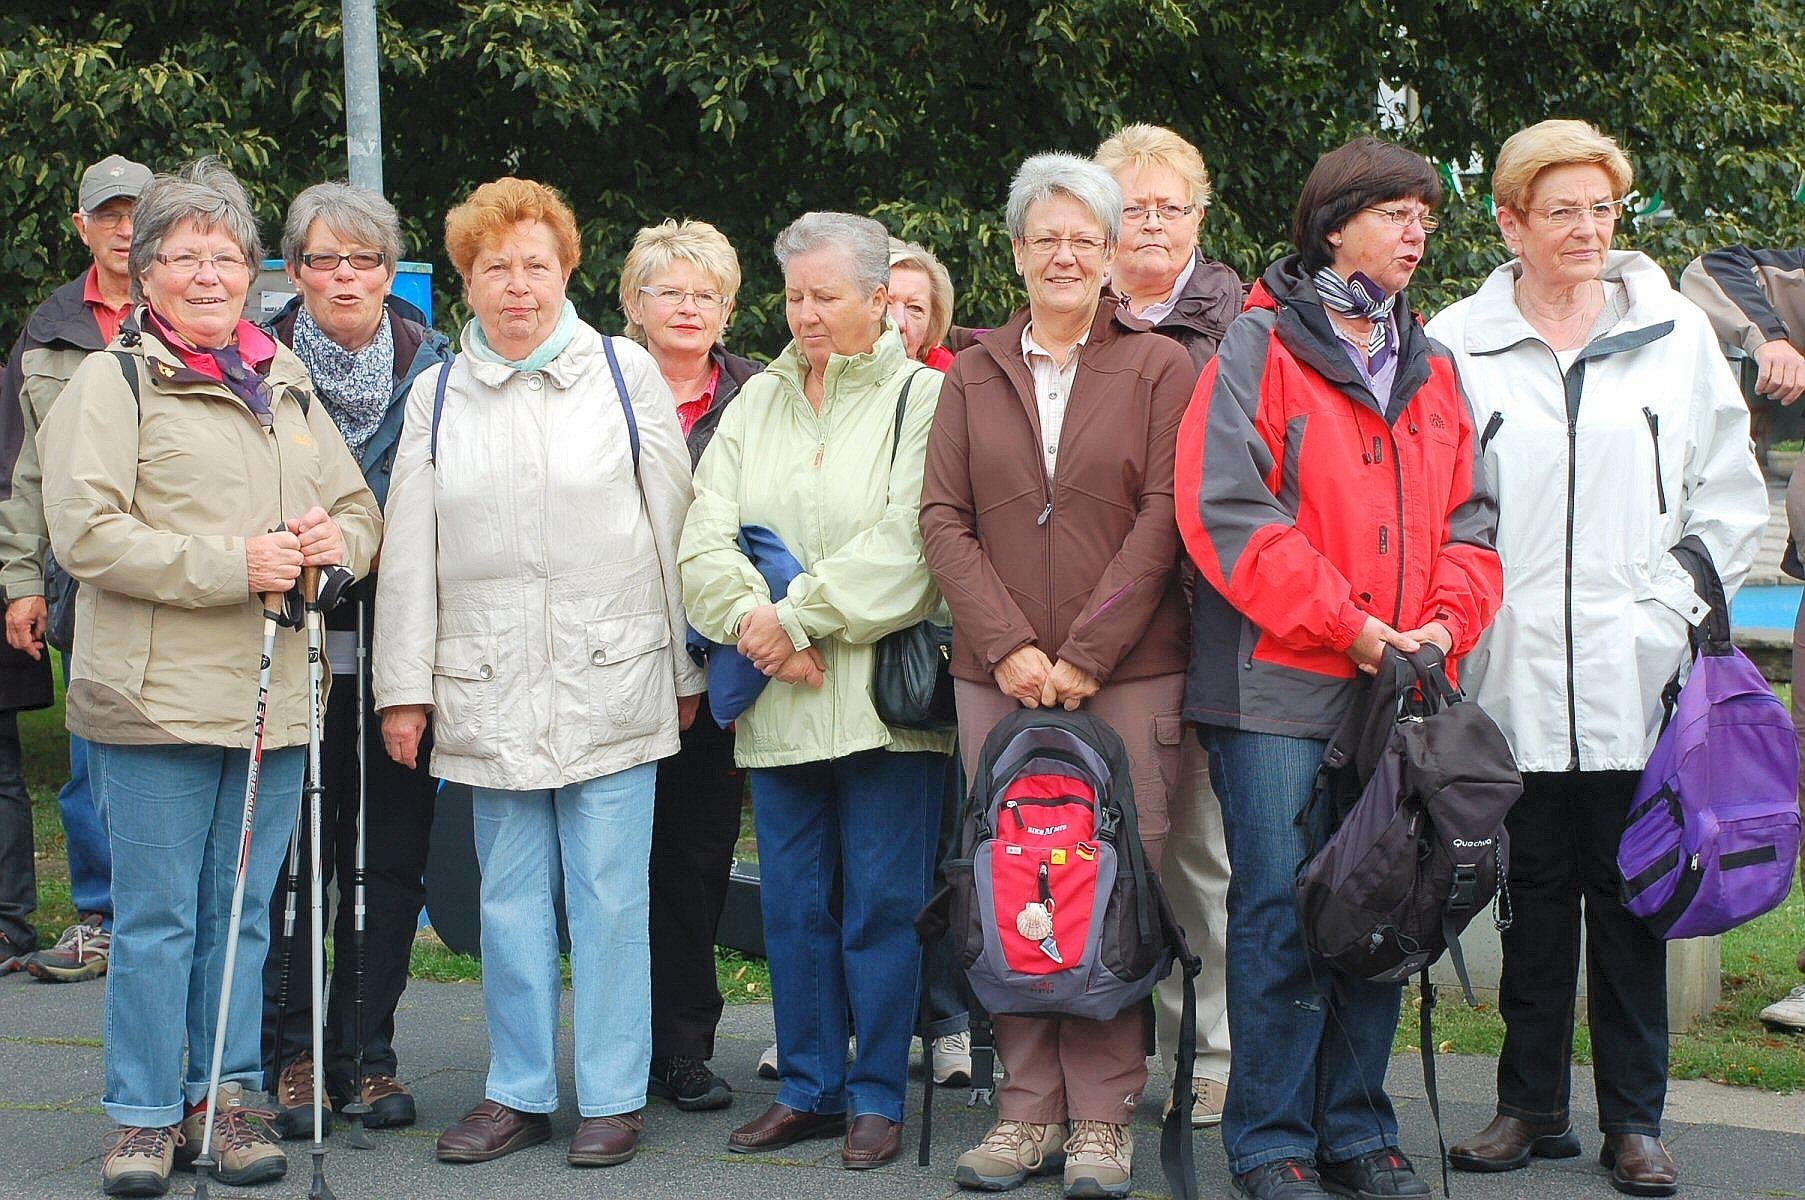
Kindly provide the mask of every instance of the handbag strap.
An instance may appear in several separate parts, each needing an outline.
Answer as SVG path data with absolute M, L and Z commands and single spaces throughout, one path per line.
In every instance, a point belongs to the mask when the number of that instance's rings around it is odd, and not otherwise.
M 898 400 L 895 412 L 890 462 L 893 467 L 899 445 L 905 417 L 907 403 L 916 373 L 912 371 L 904 384 Z

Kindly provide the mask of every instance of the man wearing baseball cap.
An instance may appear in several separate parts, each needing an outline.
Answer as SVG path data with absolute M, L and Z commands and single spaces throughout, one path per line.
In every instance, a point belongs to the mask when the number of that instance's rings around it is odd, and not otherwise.
M 19 759 L 15 711 L 50 703 L 49 664 L 43 653 L 48 614 L 43 576 L 48 543 L 35 438 L 39 427 L 81 360 L 111 342 L 131 310 L 129 259 L 135 201 L 153 177 L 148 166 L 111 154 L 82 174 L 71 223 L 93 260 L 87 269 L 52 293 L 31 315 L 0 376 L 0 590 L 5 591 L 5 646 L 0 647 L 0 971 L 22 965 L 41 981 L 68 982 L 95 978 L 107 972 L 112 911 L 110 850 L 87 780 L 85 741 L 70 736 L 71 777 L 58 796 L 65 833 L 73 903 L 80 917 L 51 948 L 20 954 L 36 937 L 25 917 L 35 903 L 29 805 L 10 802 Z M 16 795 L 26 795 L 20 779 Z

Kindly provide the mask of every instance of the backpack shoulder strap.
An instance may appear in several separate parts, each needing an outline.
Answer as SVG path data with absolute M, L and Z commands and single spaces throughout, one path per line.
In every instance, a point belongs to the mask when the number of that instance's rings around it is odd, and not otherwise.
M 438 436 L 450 373 L 456 358 L 455 354 L 443 362 L 435 383 L 435 389 L 429 437 L 429 465 L 436 465 L 436 451 Z
M 116 360 L 133 397 L 135 405 L 141 409 L 140 378 L 137 364 L 132 354 L 122 350 L 115 350 L 110 352 Z
M 613 337 L 603 336 L 603 347 L 616 391 L 625 419 L 628 433 L 632 463 L 636 480 L 639 476 L 640 452 L 640 442 L 636 418 L 620 366 Z

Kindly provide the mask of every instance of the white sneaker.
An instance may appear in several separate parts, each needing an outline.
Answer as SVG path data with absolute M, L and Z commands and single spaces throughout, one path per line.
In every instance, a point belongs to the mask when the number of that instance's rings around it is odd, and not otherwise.
M 933 1039 L 933 1081 L 936 1085 L 946 1087 L 964 1087 L 970 1084 L 972 1071 L 971 1038 L 969 1031 L 961 1031 Z
M 1769 1005 L 1759 1013 L 1759 1018 L 1770 1027 L 1786 1032 L 1805 1033 L 1805 983 L 1794 988 L 1784 997 Z

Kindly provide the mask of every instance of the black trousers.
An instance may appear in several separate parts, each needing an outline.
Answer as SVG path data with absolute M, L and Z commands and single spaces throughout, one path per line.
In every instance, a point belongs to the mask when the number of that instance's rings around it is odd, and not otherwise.
M 426 861 L 438 782 L 429 774 L 430 733 L 422 739 L 417 769 L 408 769 L 390 759 L 382 744 L 379 719 L 372 708 L 365 711 L 366 849 L 366 907 L 362 1025 L 365 1073 L 398 1074 L 393 1042 L 395 1009 L 407 983 L 410 954 L 425 896 L 422 875 Z M 322 839 L 329 851 L 323 866 L 324 878 L 340 880 L 340 899 L 332 929 L 335 957 L 328 989 L 325 1067 L 332 1089 L 344 1094 L 355 1072 L 354 1001 L 356 991 L 352 883 L 357 832 L 356 683 L 352 674 L 335 675 L 328 703 L 322 754 Z M 280 947 L 285 898 L 281 876 L 271 901 L 271 946 L 264 970 L 263 1052 L 268 1086 L 273 1088 L 280 1068 L 312 1048 L 310 985 L 308 812 L 304 802 L 301 815 L 302 846 L 294 931 L 284 959 Z M 288 977 L 286 1015 L 279 1002 L 286 962 Z
M 704 697 L 692 727 L 682 734 L 680 753 L 659 763 L 649 870 L 652 1039 L 652 1056 L 710 1058 L 724 1002 L 717 985 L 714 951 L 716 931 L 724 905 L 734 847 L 739 835 L 745 776 L 733 766 L 733 732 L 717 727 Z
M 22 774 L 22 752 L 15 711 L 0 711 L 0 932 L 12 943 L 8 952 L 26 954 L 37 948 L 37 933 L 30 919 L 37 906 L 35 879 L 34 841 L 31 802 Z
M 929 1037 L 940 1037 L 969 1030 L 975 998 L 971 994 L 965 972 L 958 960 L 950 932 L 923 947 L 923 977 L 922 1010 L 918 1019 L 924 1034 Z M 935 876 L 930 891 L 930 895 L 946 882 L 940 866 L 960 849 L 964 808 L 964 777 L 959 754 L 948 755 L 935 858 Z
M 1507 1029 L 1497 1071 L 1498 1113 L 1539 1124 L 1568 1118 L 1582 911 L 1585 925 L 1590 1028 L 1602 1132 L 1659 1136 L 1666 1090 L 1668 1061 L 1665 943 L 1621 905 L 1615 854 L 1638 777 L 1636 771 L 1525 773 L 1523 796 L 1507 817 L 1511 856 L 1508 882 L 1515 921 L 1502 935 L 1503 963 L 1499 1007 Z

